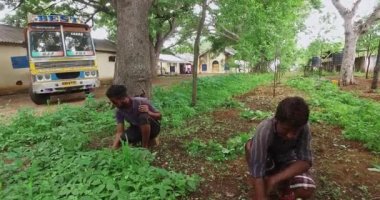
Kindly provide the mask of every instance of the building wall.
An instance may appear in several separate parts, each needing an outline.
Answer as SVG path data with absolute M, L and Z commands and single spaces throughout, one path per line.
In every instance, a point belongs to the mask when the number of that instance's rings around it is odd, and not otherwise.
M 15 90 L 29 87 L 30 83 L 29 69 L 27 68 L 17 69 L 13 69 L 12 63 L 11 61 L 11 57 L 16 56 L 26 56 L 27 53 L 25 48 L 18 46 L 0 45 L 0 73 L 1 74 L 0 79 L 0 90 L 4 91 L 5 90 Z M 16 82 L 22 83 L 22 85 L 16 85 Z
M 114 53 L 100 52 L 96 52 L 96 59 L 98 67 L 99 75 L 100 80 L 109 80 L 113 79 L 114 75 L 115 67 L 115 63 L 114 61 L 110 61 L 110 57 L 115 56 L 117 55 Z
M 367 57 L 362 57 L 364 56 L 355 58 L 355 70 L 363 72 L 366 72 L 367 67 L 368 63 L 368 61 Z M 374 68 L 376 64 L 377 56 L 371 56 L 370 59 L 369 72 L 373 72 Z
M 180 69 L 179 65 L 181 64 L 177 63 L 172 63 L 163 61 L 159 61 L 157 65 L 157 75 L 169 75 L 180 74 Z M 174 70 L 175 70 L 174 72 L 170 72 L 170 66 L 174 66 Z
M 199 57 L 199 64 L 198 73 L 225 73 L 224 66 L 226 61 L 226 57 L 224 53 L 221 53 L 217 55 L 213 55 L 212 53 L 208 52 Z M 202 65 L 206 64 L 207 66 L 207 70 L 203 72 Z M 218 64 L 215 66 L 213 66 L 213 62 L 215 62 L 215 60 Z

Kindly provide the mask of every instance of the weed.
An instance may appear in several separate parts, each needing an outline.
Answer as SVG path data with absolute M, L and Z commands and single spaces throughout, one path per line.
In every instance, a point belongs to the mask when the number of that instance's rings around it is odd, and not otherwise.
M 198 139 L 193 140 L 186 145 L 187 152 L 192 156 L 198 157 L 206 155 L 206 159 L 212 161 L 222 161 L 234 159 L 239 155 L 243 154 L 244 150 L 244 145 L 251 136 L 251 134 L 246 133 L 242 133 L 229 139 L 225 146 L 212 140 L 206 143 L 205 143 Z
M 248 108 L 245 108 L 240 114 L 240 116 L 246 119 L 253 120 L 263 120 L 268 118 L 272 116 L 273 114 L 272 112 L 268 112 L 257 110 L 254 111 Z

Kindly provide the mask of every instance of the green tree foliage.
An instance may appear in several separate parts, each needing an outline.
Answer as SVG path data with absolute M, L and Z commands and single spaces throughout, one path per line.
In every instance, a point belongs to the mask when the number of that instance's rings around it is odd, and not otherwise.
M 98 13 L 107 13 L 108 15 L 112 15 L 113 11 L 109 2 L 108 1 L 102 0 L 95 3 L 89 3 L 85 1 L 79 0 L 67 0 L 63 1 L 51 0 L 30 0 L 26 1 L 5 1 L 5 5 L 10 8 L 13 8 L 16 12 L 12 15 L 7 15 L 4 20 L 7 24 L 15 26 L 22 27 L 26 25 L 27 15 L 28 13 L 37 14 L 56 14 L 71 15 L 80 16 L 84 18 L 88 22 L 90 21 L 95 22 Z
M 278 0 L 268 1 L 257 1 L 241 0 L 237 2 L 233 0 L 219 0 L 215 12 L 215 23 L 216 31 L 215 36 L 210 38 L 214 43 L 214 48 L 222 48 L 231 45 L 236 49 L 240 58 L 249 61 L 253 64 L 273 60 L 277 57 L 281 57 L 281 66 L 288 66 L 292 64 L 292 61 L 295 56 L 295 48 L 296 34 L 302 27 L 302 20 L 313 5 L 317 8 L 319 1 L 313 2 L 298 0 L 292 0 L 282 1 Z
M 373 55 L 373 54 L 377 49 L 378 44 L 380 37 L 380 26 L 378 25 L 376 25 L 367 32 L 359 37 L 356 49 L 357 53 L 362 56 L 366 56 L 369 54 Z
M 343 45 L 341 42 L 327 42 L 323 40 L 316 40 L 312 42 L 307 49 L 307 54 L 308 58 L 310 58 L 314 56 L 319 56 L 317 57 L 323 56 L 321 57 L 326 57 L 333 53 L 337 53 L 342 51 Z

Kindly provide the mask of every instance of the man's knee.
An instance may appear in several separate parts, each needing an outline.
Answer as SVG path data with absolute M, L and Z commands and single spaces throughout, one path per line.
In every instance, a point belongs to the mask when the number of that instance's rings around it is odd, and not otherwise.
M 150 124 L 149 118 L 151 117 L 147 114 L 149 113 L 140 113 L 138 117 L 139 123 L 141 125 Z

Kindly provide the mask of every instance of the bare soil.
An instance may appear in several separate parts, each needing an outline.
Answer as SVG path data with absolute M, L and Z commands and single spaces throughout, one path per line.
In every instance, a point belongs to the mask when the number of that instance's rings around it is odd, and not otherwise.
M 200 139 L 206 142 L 211 139 L 223 143 L 229 138 L 243 131 L 248 132 L 260 122 L 252 121 L 241 118 L 237 109 L 222 108 L 195 118 L 189 121 L 183 130 L 189 127 L 196 127 L 194 131 L 185 136 L 174 136 L 172 130 L 163 130 L 161 137 L 162 145 L 154 150 L 157 152 L 157 158 L 154 164 L 161 167 L 190 174 L 199 174 L 203 179 L 199 190 L 184 199 L 249 199 L 254 191 L 248 183 L 249 177 L 245 160 L 243 155 L 236 159 L 220 163 L 208 161 L 204 158 L 192 157 L 186 152 L 185 145 L 195 138 Z M 380 161 L 380 157 L 369 152 L 359 143 L 345 140 L 342 135 L 342 130 L 338 127 L 330 126 L 325 124 L 313 123 L 311 127 L 313 138 L 312 142 L 314 157 L 312 172 L 316 180 L 318 189 L 313 199 L 374 199 L 380 197 L 380 173 L 368 171 L 367 168 Z M 264 111 L 273 111 L 280 100 L 287 96 L 299 95 L 307 98 L 303 93 L 287 87 L 281 86 L 276 91 L 277 95 L 273 97 L 272 87 L 263 86 L 236 98 L 252 109 L 258 109 Z

